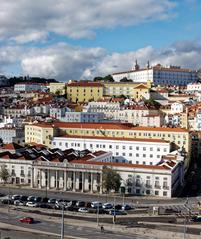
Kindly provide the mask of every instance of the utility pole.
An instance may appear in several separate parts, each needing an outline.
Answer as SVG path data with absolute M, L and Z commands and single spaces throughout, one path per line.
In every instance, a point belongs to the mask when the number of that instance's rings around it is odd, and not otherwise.
M 99 194 L 98 196 L 98 201 L 97 214 L 97 228 L 99 225 Z
M 113 223 L 115 226 L 116 218 L 116 208 L 115 210 L 116 204 L 116 199 L 114 195 L 114 212 L 113 219 Z
M 64 239 L 64 205 L 62 205 L 62 214 L 61 227 L 61 239 Z

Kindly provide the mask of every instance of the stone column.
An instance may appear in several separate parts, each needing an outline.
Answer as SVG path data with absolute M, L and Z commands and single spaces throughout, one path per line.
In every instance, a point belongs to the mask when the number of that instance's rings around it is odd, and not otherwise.
M 46 184 L 47 189 L 50 189 L 50 171 L 51 170 L 47 169 L 47 186 Z
M 85 174 L 86 173 L 82 172 L 82 192 L 86 191 L 85 190 Z
M 56 169 L 55 174 L 55 180 L 56 178 L 55 183 L 55 188 L 58 189 L 58 171 Z
M 73 191 L 76 191 L 76 172 L 74 170 L 73 175 Z
M 93 193 L 93 173 L 91 173 L 91 193 Z
M 40 168 L 39 173 L 39 187 L 41 190 L 42 186 L 42 171 L 41 173 L 42 170 Z
M 31 171 L 31 188 L 34 188 L 34 168 L 32 166 Z
M 67 171 L 64 171 L 63 179 L 64 181 L 63 180 L 63 185 L 64 187 L 63 188 L 65 192 L 67 189 Z
M 101 171 L 100 176 L 100 194 L 103 194 L 103 176 Z

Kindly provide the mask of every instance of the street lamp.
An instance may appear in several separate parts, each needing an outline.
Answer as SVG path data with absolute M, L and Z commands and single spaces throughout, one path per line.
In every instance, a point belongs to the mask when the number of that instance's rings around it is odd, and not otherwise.
M 62 203 L 62 214 L 61 227 L 61 239 L 64 239 L 64 206 Z

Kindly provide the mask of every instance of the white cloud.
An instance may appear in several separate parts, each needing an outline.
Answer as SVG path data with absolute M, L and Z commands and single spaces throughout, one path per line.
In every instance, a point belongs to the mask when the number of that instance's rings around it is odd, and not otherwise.
M 21 0 L 14 1 L 10 0 L 1 0 L 0 15 L 0 39 L 14 39 L 19 42 L 23 43 L 29 41 L 34 41 L 43 39 L 51 32 L 62 35 L 68 36 L 72 38 L 78 38 L 93 37 L 95 34 L 95 30 L 99 28 L 112 28 L 118 26 L 123 26 L 134 25 L 149 21 L 159 20 L 163 20 L 173 16 L 172 10 L 174 9 L 175 3 L 171 0 L 123 0 L 108 0 L 106 1 L 100 0 L 45 0 L 41 1 L 37 0 L 33 1 Z
M 9 46 L 0 48 L 0 62 L 1 69 L 2 73 L 4 66 L 12 65 L 20 61 L 23 74 L 28 74 L 31 76 L 37 76 L 51 78 L 53 77 L 58 80 L 63 81 L 67 81 L 70 79 L 92 79 L 96 76 L 104 76 L 116 72 L 130 70 L 134 65 L 135 59 L 137 59 L 141 67 L 144 67 L 149 59 L 151 65 L 159 63 L 166 65 L 178 65 L 185 67 L 196 69 L 201 68 L 201 45 L 200 41 L 180 41 L 182 42 L 177 42 L 167 47 L 160 49 L 153 48 L 151 45 L 137 50 L 124 53 L 119 53 L 115 52 L 110 55 L 104 48 L 91 48 L 75 47 L 62 43 L 39 49 L 35 48 L 30 49 L 22 47 Z

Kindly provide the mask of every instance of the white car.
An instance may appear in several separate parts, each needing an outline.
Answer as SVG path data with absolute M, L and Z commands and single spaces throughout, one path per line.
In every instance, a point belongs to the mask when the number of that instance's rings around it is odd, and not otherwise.
M 33 202 L 28 202 L 27 201 L 26 206 L 31 207 L 37 207 L 37 203 Z
M 20 200 L 15 200 L 13 204 L 17 206 L 25 206 L 26 204 L 26 203 Z
M 87 208 L 80 208 L 79 207 L 78 212 L 87 213 L 89 212 Z

